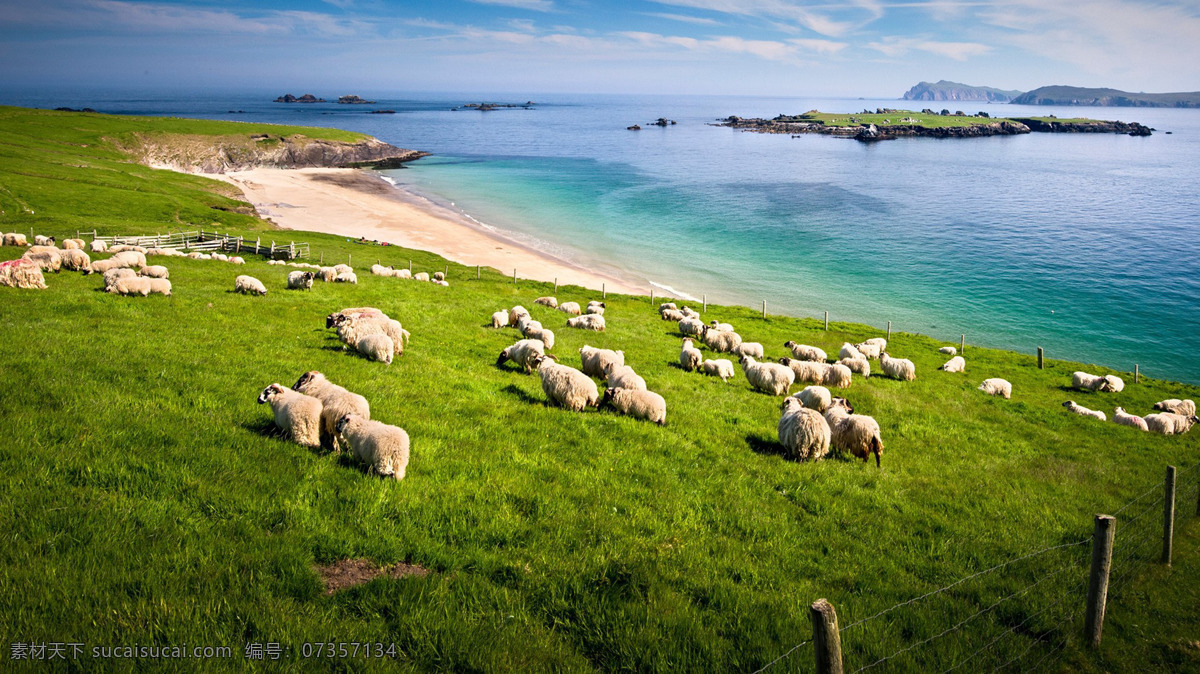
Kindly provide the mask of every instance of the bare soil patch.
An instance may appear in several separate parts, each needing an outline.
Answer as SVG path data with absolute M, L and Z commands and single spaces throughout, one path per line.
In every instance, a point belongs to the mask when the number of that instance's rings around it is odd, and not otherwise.
M 399 563 L 382 566 L 365 559 L 345 559 L 326 565 L 318 565 L 317 570 L 323 581 L 326 596 L 347 588 L 364 584 L 379 576 L 398 578 L 413 576 L 422 577 L 428 575 L 429 570 L 418 565 Z

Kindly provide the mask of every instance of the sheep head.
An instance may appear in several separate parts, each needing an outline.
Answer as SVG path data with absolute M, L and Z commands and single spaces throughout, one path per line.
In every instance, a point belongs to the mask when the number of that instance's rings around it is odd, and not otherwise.
M 335 425 L 336 432 L 339 434 L 343 433 L 346 426 L 353 421 L 359 419 L 359 415 L 352 413 L 347 413 L 338 419 Z
M 258 404 L 263 404 L 272 398 L 282 393 L 284 389 L 279 383 L 273 383 L 265 388 L 261 393 L 257 400 Z
M 302 389 L 314 382 L 318 378 L 323 376 L 320 372 L 313 370 L 315 371 L 310 371 L 303 374 L 292 388 L 296 391 L 302 391 Z

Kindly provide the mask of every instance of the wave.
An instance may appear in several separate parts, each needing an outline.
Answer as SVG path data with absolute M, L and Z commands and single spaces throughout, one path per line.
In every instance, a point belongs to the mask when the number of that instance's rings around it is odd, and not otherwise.
M 670 296 L 678 299 L 696 302 L 701 301 L 700 299 L 678 290 L 668 285 L 658 283 L 652 280 L 649 280 L 651 285 L 666 292 Z

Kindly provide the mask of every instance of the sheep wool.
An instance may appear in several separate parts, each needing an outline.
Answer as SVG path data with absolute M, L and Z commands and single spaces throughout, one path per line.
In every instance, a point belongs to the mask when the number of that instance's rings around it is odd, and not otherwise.
M 751 342 L 742 342 L 732 354 L 739 356 L 750 356 L 756 359 L 764 359 L 764 348 L 761 343 Z
M 508 312 L 502 310 L 493 313 L 491 321 L 493 328 L 501 328 L 507 326 L 508 316 Z
M 522 317 L 531 315 L 522 305 L 517 305 L 508 311 L 508 318 L 507 325 L 510 327 L 515 327 L 519 326 Z
M 91 259 L 86 252 L 80 248 L 66 249 L 61 252 L 62 267 L 69 270 L 76 271 L 86 271 L 90 270 Z
M 1101 411 L 1089 409 L 1079 405 L 1074 400 L 1067 400 L 1062 406 L 1072 412 L 1079 415 L 1092 417 L 1106 422 L 1107 418 L 1106 415 Z
M 1072 376 L 1072 388 L 1080 390 L 1089 390 L 1101 392 L 1109 391 L 1111 384 L 1105 377 L 1094 375 L 1080 371 L 1075 371 Z
M 426 272 L 420 272 L 413 275 L 413 280 L 417 281 L 430 282 L 430 275 Z
M 707 347 L 717 352 L 732 353 L 740 346 L 742 339 L 738 333 L 731 331 L 719 330 L 715 329 L 710 326 L 705 326 L 701 334 L 701 339 Z
M 151 293 L 151 279 L 147 277 L 131 276 L 133 277 L 124 277 L 116 279 L 113 284 L 106 287 L 106 291 L 113 294 L 128 296 L 136 295 L 147 296 Z
M 913 381 L 916 377 L 915 366 L 911 360 L 891 358 L 885 351 L 880 354 L 880 365 L 884 374 L 892 378 L 904 381 Z
M 524 335 L 526 338 L 539 340 L 543 342 L 546 349 L 553 349 L 555 342 L 555 336 L 552 330 L 542 327 L 535 329 L 527 330 Z
M 799 360 L 786 357 L 779 359 L 779 363 L 788 367 L 794 372 L 795 382 L 808 382 L 819 385 L 825 382 L 828 366 L 822 362 Z
M 539 358 L 545 356 L 544 351 L 545 347 L 544 343 L 536 339 L 523 339 L 504 349 L 500 354 L 496 362 L 497 368 L 510 360 L 523 368 L 524 372 L 528 375 L 534 369 Z M 556 359 L 552 355 L 550 359 Z
M 706 359 L 700 365 L 700 370 L 704 375 L 720 377 L 724 383 L 736 375 L 732 361 L 727 359 Z
M 653 422 L 661 426 L 665 426 L 667 410 L 665 401 L 661 395 L 647 390 L 637 390 L 619 387 L 611 387 L 606 390 L 603 398 L 602 405 L 611 406 L 621 414 Z
M 145 266 L 139 270 L 138 275 L 163 279 L 169 278 L 169 271 L 167 267 L 161 265 Z
M 728 323 L 721 323 L 716 320 L 712 320 L 709 324 L 710 329 L 733 332 L 734 330 L 732 325 Z
M 62 248 L 65 250 L 75 249 L 80 250 L 84 250 L 86 247 L 86 242 L 81 239 L 65 239 L 62 243 Z
M 563 302 L 556 307 L 558 311 L 577 316 L 582 313 L 579 303 L 575 302 Z
M 399 321 L 381 316 L 356 315 L 351 317 L 338 319 L 338 336 L 348 346 L 357 349 L 359 341 L 369 335 L 378 334 L 386 335 L 391 338 L 395 355 L 402 355 L 409 336 L 408 332 L 403 329 Z
M 348 265 L 344 264 L 338 264 L 333 266 L 334 274 L 348 273 L 353 273 L 353 268 Z
M 631 366 L 623 365 L 623 366 L 612 368 L 608 374 L 606 385 L 609 389 L 618 388 L 629 390 L 646 391 L 647 387 L 645 380 L 641 376 L 637 374 Z
M 572 411 L 581 412 L 587 407 L 597 407 L 600 399 L 598 388 L 593 380 L 582 372 L 571 367 L 552 362 L 546 356 L 535 359 L 534 365 L 540 376 L 543 390 L 551 402 Z
M 34 262 L 22 259 L 18 259 L 0 263 L 0 285 L 21 289 L 48 289 L 40 267 Z
M 681 321 L 685 318 L 681 311 L 668 309 L 660 312 L 660 318 L 665 321 L 672 321 L 676 322 Z
M 821 383 L 827 386 L 832 386 L 838 388 L 849 388 L 852 384 L 852 371 L 846 366 L 839 363 L 833 364 L 820 364 L 825 366 L 825 372 Z
M 661 303 L 659 307 L 659 312 L 661 313 L 668 310 L 675 311 L 679 310 L 676 304 L 672 302 L 667 302 L 665 303 Z
M 108 270 L 103 273 L 103 278 L 105 289 L 114 284 L 116 280 L 122 278 L 131 278 L 138 275 L 131 269 L 122 267 Z
M 878 337 L 864 340 L 863 344 L 872 345 L 877 346 L 880 352 L 886 350 L 887 344 L 887 338 Z
M 238 275 L 235 280 L 235 292 L 243 294 L 249 294 L 264 295 L 268 292 L 266 286 L 259 280 L 253 277 L 245 275 Z
M 707 326 L 700 320 L 694 317 L 684 317 L 678 324 L 680 334 L 686 336 L 690 335 L 701 336 Z
M 55 238 L 51 236 L 35 235 L 34 240 L 34 246 L 55 246 Z
M 109 259 L 116 260 L 121 260 L 124 266 L 135 268 L 139 268 L 147 265 L 147 260 L 145 254 L 136 250 L 125 250 L 114 255 Z
M 1143 431 L 1149 431 L 1147 423 L 1142 417 L 1130 414 L 1120 407 L 1114 409 L 1113 421 L 1118 424 L 1124 425 L 1136 428 Z
M 1106 387 L 1109 392 L 1120 393 L 1124 388 L 1124 382 L 1120 377 L 1113 375 L 1105 375 L 1104 379 L 1107 385 Z
M 228 262 L 237 265 L 241 265 L 245 264 L 245 260 L 240 256 L 234 256 L 229 258 Z
M 558 303 L 556 298 L 552 296 L 544 296 L 538 298 L 534 300 L 534 303 L 548 307 L 554 309 L 558 307 Z
M 58 272 L 62 266 L 62 257 L 59 249 L 52 246 L 42 245 L 34 245 L 23 254 L 22 258 L 38 264 L 42 271 Z
M 1157 402 L 1153 405 L 1153 409 L 1161 411 L 1171 412 L 1177 414 L 1185 416 L 1192 416 L 1196 415 L 1196 406 L 1193 400 L 1187 399 L 1170 399 Z
M 320 439 L 322 404 L 319 399 L 290 390 L 277 383 L 273 383 L 264 389 L 258 398 L 258 404 L 270 403 L 273 412 L 276 426 L 289 435 L 293 441 L 300 445 L 315 448 L 320 446 Z
M 624 352 L 605 349 L 599 349 L 585 344 L 579 351 L 581 359 L 582 372 L 589 376 L 599 378 L 607 378 L 608 372 L 613 369 L 625 365 Z
M 686 318 L 690 318 L 699 319 L 701 314 L 690 307 L 684 306 L 679 309 L 682 312 Z
M 836 364 L 844 366 L 849 369 L 852 373 L 857 373 L 864 377 L 869 377 L 871 373 L 869 360 L 865 358 L 857 359 L 841 359 Z
M 1193 425 L 1200 422 L 1200 418 L 1194 415 L 1188 416 L 1166 412 L 1147 415 L 1144 419 L 1149 431 L 1167 435 L 1183 434 L 1188 432 Z
M 958 373 L 965 372 L 965 359 L 961 356 L 955 356 L 938 369 L 947 372 Z
M 983 381 L 978 389 L 989 395 L 995 396 L 999 395 L 1007 399 L 1011 399 L 1012 389 L 1012 384 L 1006 380 L 1001 378 L 990 378 Z
M 346 308 L 334 313 L 330 314 L 326 317 L 326 329 L 339 327 L 343 321 L 351 318 L 360 317 L 388 317 L 380 310 L 373 307 L 358 307 L 354 308 Z
M 590 301 L 584 310 L 585 314 L 603 315 L 607 306 L 604 302 L 594 301 Z
M 794 358 L 799 360 L 806 361 L 823 362 L 827 360 L 827 353 L 818 347 L 803 344 L 799 344 L 794 341 L 789 341 L 784 343 L 784 347 L 790 349 Z
M 855 359 L 864 357 L 862 353 L 854 346 L 847 342 L 844 342 L 840 350 L 839 359 Z
M 4 245 L 9 246 L 29 246 L 25 235 L 18 233 L 6 233 L 4 236 Z
M 785 395 L 790 387 L 794 382 L 795 374 L 788 366 L 777 363 L 765 362 L 760 363 L 750 356 L 743 356 L 740 361 L 745 375 L 750 384 L 755 388 L 773 395 Z
M 604 316 L 596 314 L 586 314 L 573 317 L 567 320 L 567 326 L 574 328 L 602 332 L 606 330 L 606 325 Z
M 939 353 L 945 354 L 953 356 L 957 354 L 957 348 L 953 346 L 944 346 L 939 349 Z
M 394 479 L 398 481 L 404 479 L 410 458 L 410 439 L 406 431 L 402 428 L 367 419 L 361 415 L 349 413 L 339 418 L 336 424 L 336 430 L 349 446 L 352 453 L 357 459 L 367 465 L 369 472 Z
M 355 273 L 351 271 L 352 272 L 344 272 L 340 273 L 335 277 L 334 282 L 339 283 L 357 284 L 357 277 Z
M 702 353 L 695 347 L 691 338 L 684 338 L 682 344 L 680 359 L 680 365 L 686 371 L 693 371 L 699 367 L 703 359 Z
M 304 373 L 293 386 L 292 390 L 317 398 L 322 402 L 321 420 L 323 434 L 329 438 L 332 449 L 336 452 L 340 452 L 340 444 L 336 427 L 337 421 L 347 414 L 356 414 L 365 419 L 370 419 L 370 410 L 368 402 L 363 396 L 351 392 L 328 381 L 322 373 L 314 370 Z
M 884 449 L 879 425 L 875 419 L 869 416 L 853 414 L 853 409 L 845 398 L 833 398 L 824 416 L 831 430 L 831 448 L 843 451 L 847 451 L 866 462 L 871 454 L 875 456 L 878 468 L 881 464 L 881 456 Z
M 294 271 L 288 273 L 287 282 L 287 289 L 307 290 L 311 290 L 316 275 L 312 272 Z
M 145 277 L 149 282 L 150 293 L 157 293 L 166 296 L 171 296 L 172 292 L 172 284 L 168 279 L 149 277 Z
M 828 454 L 831 444 L 831 429 L 825 418 L 817 410 L 809 409 L 799 398 L 791 397 L 784 401 L 777 431 L 779 441 L 784 447 L 787 458 L 800 461 L 818 460 L 823 458 Z
M 317 273 L 317 277 L 324 282 L 330 283 L 335 282 L 338 272 L 331 267 L 321 267 Z
M 371 360 L 383 362 L 389 366 L 392 362 L 396 349 L 395 344 L 391 337 L 385 334 L 368 334 L 358 340 L 355 346 L 358 352 Z
M 822 413 L 828 408 L 832 400 L 832 396 L 828 388 L 823 386 L 811 385 L 791 396 L 800 400 L 806 407 Z
M 103 253 L 107 251 L 107 245 L 105 241 L 97 239 L 91 242 L 89 246 L 89 250 L 94 253 Z
M 854 348 L 860 352 L 866 359 L 877 359 L 882 351 L 882 349 L 878 344 L 869 342 L 864 342 L 859 344 L 854 345 Z

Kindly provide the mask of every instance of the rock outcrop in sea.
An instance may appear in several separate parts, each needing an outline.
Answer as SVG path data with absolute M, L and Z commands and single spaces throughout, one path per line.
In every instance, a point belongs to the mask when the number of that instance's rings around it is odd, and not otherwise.
M 305 94 L 299 97 L 296 97 L 291 94 L 286 94 L 275 99 L 274 102 L 283 103 L 313 103 L 326 102 L 325 99 L 319 98 L 311 94 Z
M 123 148 L 130 152 L 143 164 L 186 172 L 221 173 L 264 167 L 283 168 L 398 168 L 405 163 L 424 157 L 429 153 L 399 148 L 373 138 L 366 138 L 357 142 L 344 142 L 309 138 L 301 135 L 279 136 L 257 134 L 244 136 L 143 135 L 135 136 L 131 144 Z

